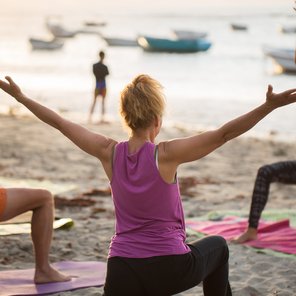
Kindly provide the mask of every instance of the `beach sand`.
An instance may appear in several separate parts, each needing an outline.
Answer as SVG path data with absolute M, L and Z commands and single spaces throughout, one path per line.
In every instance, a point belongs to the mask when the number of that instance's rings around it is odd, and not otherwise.
M 72 217 L 75 226 L 68 230 L 55 230 L 51 252 L 51 262 L 66 260 L 84 261 L 106 260 L 110 238 L 113 234 L 114 216 L 108 181 L 99 162 L 94 158 L 81 151 L 57 131 L 34 118 L 27 116 L 18 117 L 14 116 L 0 115 L 0 186 L 15 186 L 32 185 L 52 189 L 56 197 L 56 217 Z M 261 139 L 246 135 L 227 143 L 210 155 L 198 161 L 181 166 L 178 171 L 181 185 L 185 217 L 197 217 L 214 210 L 243 210 L 248 211 L 257 170 L 263 164 L 295 158 L 295 143 L 278 141 L 275 134 Z M 289 296 L 296 295 L 296 260 L 262 253 L 241 245 L 230 244 L 230 280 L 235 296 L 265 296 L 270 295 Z M 26 234 L 0 237 L 0 271 L 16 268 L 29 268 L 35 266 L 30 236 Z M 295 209 L 295 186 L 275 184 L 271 188 L 271 194 L 267 209 Z M 90 129 L 110 136 L 118 140 L 126 139 L 126 134 L 119 123 L 113 122 L 109 124 L 94 125 L 85 125 Z M 172 127 L 164 128 L 158 139 L 162 140 L 189 135 L 194 132 Z M 58 293 L 53 295 L 102 295 L 102 288 L 88 288 L 69 292 Z M 178 295 L 203 295 L 201 285 Z

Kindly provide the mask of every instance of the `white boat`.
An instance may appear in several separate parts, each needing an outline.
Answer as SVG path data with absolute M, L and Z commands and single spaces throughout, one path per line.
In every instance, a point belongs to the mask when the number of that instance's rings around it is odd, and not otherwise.
M 286 48 L 277 48 L 264 46 L 263 49 L 264 54 L 272 59 L 278 65 L 282 68 L 283 71 L 288 72 L 296 72 L 295 54 L 295 50 L 294 49 Z
M 281 26 L 280 29 L 281 32 L 287 34 L 291 34 L 296 33 L 296 26 Z
M 133 47 L 138 46 L 137 40 L 135 39 L 118 38 L 108 37 L 102 37 L 106 42 L 109 46 L 122 46 Z
M 233 24 L 230 24 L 232 30 L 237 31 L 245 31 L 249 28 L 245 25 L 243 24 L 231 23 Z
M 71 31 L 64 28 L 64 27 L 57 23 L 54 23 L 46 22 L 46 26 L 49 31 L 54 37 L 59 38 L 69 38 L 74 37 L 77 33 L 77 31 Z
M 194 39 L 203 38 L 207 37 L 207 32 L 194 31 L 188 30 L 181 30 L 173 29 L 172 31 L 175 38 L 182 39 Z
M 64 44 L 62 41 L 54 39 L 50 40 L 39 39 L 35 38 L 29 38 L 29 41 L 32 47 L 32 49 L 37 50 L 54 50 L 62 48 Z
M 85 26 L 92 27 L 99 27 L 106 26 L 107 24 L 107 23 L 103 21 L 101 22 L 100 22 L 93 20 L 87 20 L 89 21 L 85 21 L 84 24 Z

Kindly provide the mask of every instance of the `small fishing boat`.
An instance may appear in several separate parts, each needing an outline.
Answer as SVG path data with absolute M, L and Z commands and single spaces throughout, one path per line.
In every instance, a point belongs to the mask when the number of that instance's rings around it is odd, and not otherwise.
M 280 48 L 270 47 L 264 46 L 263 49 L 264 54 L 272 59 L 275 63 L 281 67 L 284 72 L 296 72 L 295 54 L 295 50 L 291 48 Z
M 122 46 L 133 47 L 138 46 L 137 40 L 135 39 L 122 38 L 108 37 L 102 37 L 109 46 Z
M 194 31 L 190 30 L 181 30 L 173 29 L 172 31 L 175 38 L 180 39 L 194 39 L 203 38 L 207 37 L 207 32 Z
M 33 50 L 54 50 L 62 48 L 64 44 L 62 41 L 54 39 L 50 40 L 47 40 L 35 38 L 29 38 L 29 41 L 31 45 Z
M 93 20 L 87 20 L 89 21 L 85 21 L 84 24 L 85 26 L 92 27 L 99 27 L 106 26 L 107 24 L 106 22 L 102 21 L 101 22 Z
M 205 39 L 200 38 L 194 39 L 175 39 L 161 38 L 145 36 L 140 36 L 137 40 L 141 48 L 146 51 L 159 52 L 164 52 L 187 53 L 192 53 L 202 51 L 207 51 L 211 47 L 211 43 Z
M 46 22 L 46 26 L 49 31 L 54 37 L 59 38 L 70 38 L 74 37 L 77 33 L 77 31 L 68 30 L 66 29 L 61 25 L 57 23 L 54 23 Z
M 249 28 L 245 25 L 243 24 L 237 24 L 233 23 L 231 24 L 230 25 L 232 30 L 237 31 L 245 31 Z
M 281 32 L 285 34 L 292 34 L 296 33 L 296 26 L 281 26 L 280 29 Z

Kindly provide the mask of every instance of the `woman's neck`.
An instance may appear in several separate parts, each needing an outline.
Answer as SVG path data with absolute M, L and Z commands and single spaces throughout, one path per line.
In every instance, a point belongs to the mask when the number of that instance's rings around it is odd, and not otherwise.
M 136 152 L 140 147 L 144 145 L 144 143 L 149 142 L 154 143 L 155 137 L 154 132 L 152 132 L 152 130 L 148 129 L 147 130 L 135 131 L 133 131 L 130 137 L 128 142 L 129 144 L 129 152 L 132 153 Z

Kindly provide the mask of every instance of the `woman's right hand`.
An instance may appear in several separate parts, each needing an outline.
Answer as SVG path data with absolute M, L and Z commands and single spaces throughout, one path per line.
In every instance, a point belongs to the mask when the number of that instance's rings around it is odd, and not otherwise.
M 4 78 L 9 82 L 7 83 L 6 81 L 2 80 L 0 80 L 0 88 L 7 93 L 12 96 L 17 100 L 19 100 L 22 96 L 23 98 L 23 94 L 19 86 L 13 81 L 11 77 L 7 76 Z

